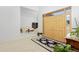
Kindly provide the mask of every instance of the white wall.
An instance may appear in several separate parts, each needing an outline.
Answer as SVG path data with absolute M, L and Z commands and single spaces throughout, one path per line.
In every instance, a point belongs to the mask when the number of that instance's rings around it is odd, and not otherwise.
M 19 35 L 20 31 L 19 33 L 20 27 L 20 11 L 19 7 L 15 7 L 11 6 L 12 7 L 8 6 L 10 7 L 4 6 L 6 7 L 0 7 L 0 42 L 5 41 L 11 40 L 15 40 L 16 37 L 19 37 Z
M 37 21 L 36 16 L 37 18 L 37 12 L 31 9 L 26 8 L 22 7 L 21 8 L 21 27 L 27 27 L 32 28 L 32 22 L 36 22 Z

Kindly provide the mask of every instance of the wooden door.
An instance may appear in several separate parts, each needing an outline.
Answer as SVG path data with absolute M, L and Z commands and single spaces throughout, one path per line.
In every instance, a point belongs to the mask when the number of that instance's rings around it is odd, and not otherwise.
M 44 36 L 45 36 L 51 39 L 57 40 L 62 42 L 66 42 L 64 38 L 66 35 L 66 19 L 65 14 L 60 14 L 62 15 L 50 16 L 44 16 Z

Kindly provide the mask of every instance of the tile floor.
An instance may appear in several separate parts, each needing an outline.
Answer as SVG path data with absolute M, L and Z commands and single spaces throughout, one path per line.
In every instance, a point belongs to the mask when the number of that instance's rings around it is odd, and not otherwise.
M 31 38 L 32 38 L 36 37 L 36 33 L 34 32 L 30 33 L 23 33 L 21 34 L 21 38 L 18 40 L 14 40 L 9 42 L 3 43 L 5 44 L 0 44 L 0 52 L 48 52 L 48 51 L 37 44 L 32 41 Z

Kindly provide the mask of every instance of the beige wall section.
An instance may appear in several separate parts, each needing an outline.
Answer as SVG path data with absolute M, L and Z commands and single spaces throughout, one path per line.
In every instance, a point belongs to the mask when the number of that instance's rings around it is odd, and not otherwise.
M 66 35 L 66 21 L 65 14 L 61 14 L 63 15 L 53 16 L 45 16 L 44 19 L 44 35 L 48 37 L 49 38 L 54 39 L 60 41 L 65 42 L 64 38 Z

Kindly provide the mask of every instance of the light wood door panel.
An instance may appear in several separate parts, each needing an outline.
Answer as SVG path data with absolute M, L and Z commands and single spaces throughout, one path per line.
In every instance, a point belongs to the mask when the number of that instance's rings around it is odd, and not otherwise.
M 63 15 L 51 16 L 45 16 L 44 19 L 44 35 L 48 37 L 49 38 L 54 39 L 60 41 L 65 42 L 64 38 L 66 35 L 66 21 L 65 14 L 61 14 Z

